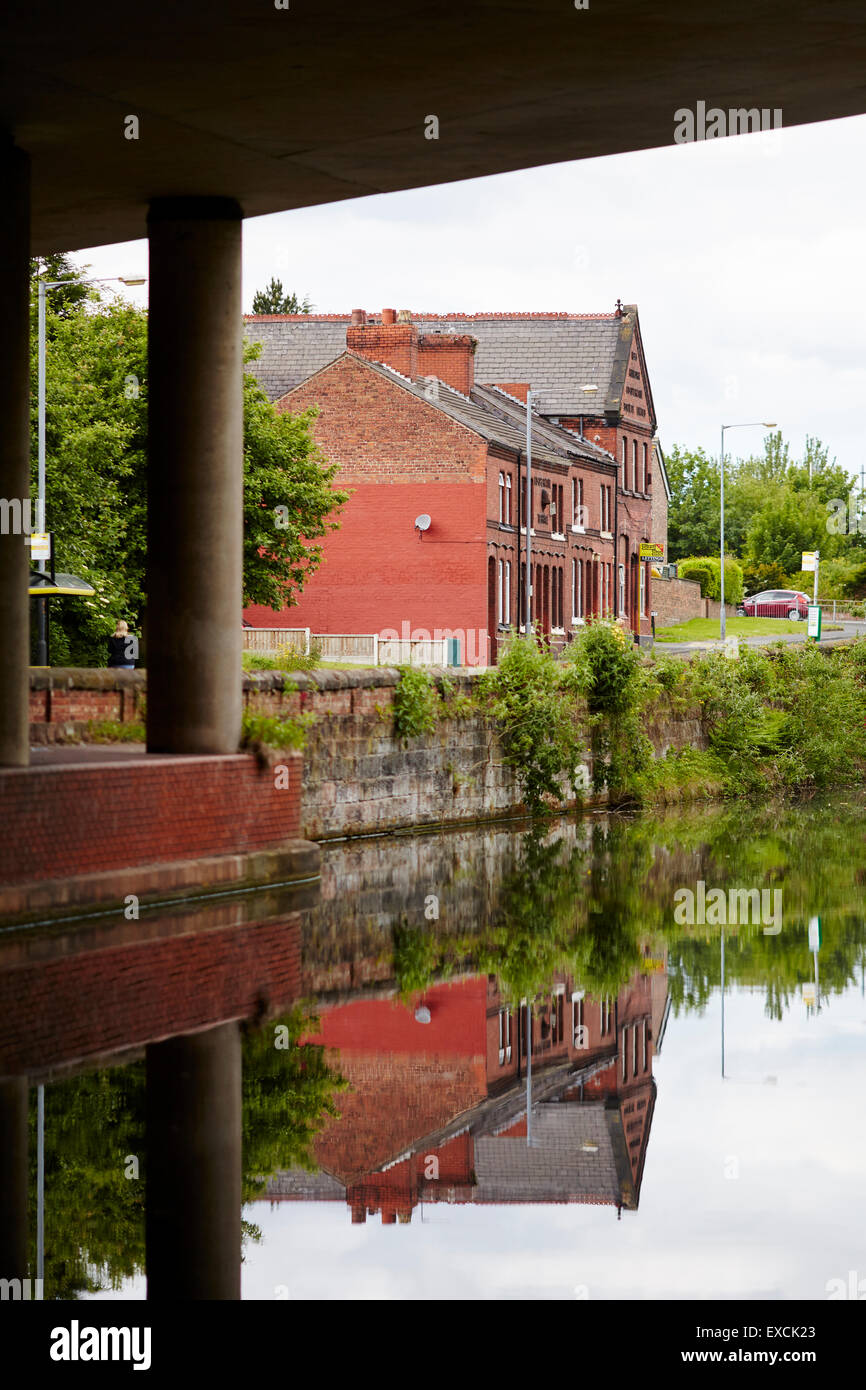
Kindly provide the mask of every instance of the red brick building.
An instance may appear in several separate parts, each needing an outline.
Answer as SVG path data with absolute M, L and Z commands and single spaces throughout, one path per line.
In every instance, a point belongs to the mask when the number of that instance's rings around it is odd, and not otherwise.
M 597 1000 L 576 991 L 570 977 L 560 976 L 549 999 L 534 1006 L 531 1017 L 533 1084 L 532 1147 L 526 1145 L 526 1010 L 507 1007 L 494 978 L 482 976 L 433 987 L 423 994 L 430 1021 L 420 1024 L 413 1009 L 389 999 L 355 1002 L 323 1011 L 321 1031 L 310 1041 L 338 1051 L 337 1066 L 353 1087 L 340 1097 L 341 1118 L 329 1121 L 314 1144 L 319 1174 L 285 1171 L 269 1181 L 266 1191 L 269 1200 L 329 1200 L 346 1202 L 356 1223 L 378 1212 L 384 1225 L 409 1220 L 417 1203 L 578 1202 L 637 1209 L 655 1100 L 653 978 L 638 973 L 616 998 Z
M 650 565 L 638 559 L 640 541 L 652 539 L 652 442 L 656 425 L 635 307 L 619 308 L 608 316 L 536 315 L 417 316 L 385 309 L 381 315 L 248 317 L 247 332 L 265 349 L 253 369 L 278 408 L 294 411 L 317 405 L 316 437 L 351 493 L 338 530 L 324 541 L 324 563 L 305 588 L 299 605 L 276 615 L 262 608 L 246 609 L 245 618 L 255 626 L 305 626 L 316 632 L 374 632 L 384 636 L 458 636 L 461 660 L 471 665 L 495 660 L 500 637 L 524 621 L 525 599 L 526 394 L 533 390 L 531 561 L 532 619 L 559 646 L 579 623 L 592 615 L 623 614 L 638 637 L 649 639 Z

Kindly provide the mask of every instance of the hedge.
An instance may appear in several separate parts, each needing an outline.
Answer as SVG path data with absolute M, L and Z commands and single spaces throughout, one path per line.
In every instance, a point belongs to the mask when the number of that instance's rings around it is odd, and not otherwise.
M 702 597 L 718 600 L 721 598 L 721 565 L 719 557 L 689 557 L 677 562 L 677 573 L 680 578 L 695 580 L 700 583 Z M 743 571 L 739 563 L 730 556 L 725 556 L 725 604 L 737 604 L 743 599 Z

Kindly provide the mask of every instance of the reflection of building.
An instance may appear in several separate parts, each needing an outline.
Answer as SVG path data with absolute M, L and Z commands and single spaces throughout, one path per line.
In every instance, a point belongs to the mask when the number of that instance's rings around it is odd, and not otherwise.
M 495 977 L 479 977 L 430 989 L 424 996 L 431 1022 L 417 1023 L 413 1009 L 393 1000 L 357 1002 L 325 1012 L 316 1041 L 339 1050 L 339 1068 L 353 1086 L 340 1100 L 341 1119 L 329 1122 L 314 1146 L 320 1172 L 283 1171 L 270 1181 L 265 1194 L 272 1200 L 344 1200 L 356 1223 L 379 1211 L 385 1224 L 409 1220 L 418 1202 L 483 1203 L 578 1202 L 637 1208 L 655 1097 L 652 1062 L 664 975 L 637 974 L 616 998 L 597 1000 L 576 991 L 566 976 L 555 980 L 551 997 L 532 1009 L 532 1144 L 527 1143 L 526 1066 L 526 1010 L 505 1007 Z

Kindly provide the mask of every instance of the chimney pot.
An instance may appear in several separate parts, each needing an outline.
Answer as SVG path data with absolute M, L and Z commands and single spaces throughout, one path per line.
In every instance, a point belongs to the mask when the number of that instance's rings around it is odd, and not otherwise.
M 392 325 L 396 323 L 396 311 L 391 308 L 386 308 L 382 310 L 382 325 Z
M 354 325 L 362 325 L 366 323 L 366 311 L 362 309 L 353 309 L 351 313 L 351 323 Z

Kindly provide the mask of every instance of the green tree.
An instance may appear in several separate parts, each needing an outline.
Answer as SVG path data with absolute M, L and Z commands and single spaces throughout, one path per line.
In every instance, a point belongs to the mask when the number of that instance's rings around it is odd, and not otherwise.
M 668 547 L 670 556 L 675 560 L 685 556 L 713 553 L 719 542 L 720 488 L 718 461 L 708 457 L 702 449 L 691 451 L 682 449 L 677 444 L 665 460 L 671 494 L 668 517 Z
M 308 297 L 301 299 L 293 293 L 284 293 L 282 282 L 272 277 L 267 287 L 255 293 L 252 312 L 257 315 L 282 314 L 309 314 L 313 306 Z
M 784 490 L 764 506 L 754 517 L 749 527 L 746 544 L 746 558 L 749 563 L 776 564 L 788 575 L 800 572 L 802 551 L 820 549 L 823 557 L 833 555 L 837 547 L 836 538 L 827 532 L 827 507 L 818 498 L 808 493 Z
M 70 282 L 48 293 L 46 320 L 46 526 L 54 532 L 56 568 L 80 575 L 95 588 L 93 598 L 51 598 L 51 654 L 54 665 L 104 665 L 107 638 L 119 616 L 127 620 L 133 633 L 139 629 L 145 598 L 147 452 L 147 314 L 119 297 L 82 284 L 82 272 L 61 256 L 32 263 L 31 418 L 32 494 L 35 498 L 37 443 L 37 275 Z M 277 413 L 251 376 L 244 376 L 244 602 L 270 604 L 278 608 L 297 601 L 297 594 L 322 557 L 316 541 L 337 525 L 334 516 L 348 495 L 332 488 L 334 471 L 311 438 L 312 411 L 296 416 Z M 257 349 L 247 347 L 244 360 L 254 359 Z
M 260 604 L 277 609 L 295 604 L 306 580 L 321 564 L 322 548 L 315 541 L 340 527 L 336 515 L 350 494 L 332 487 L 338 465 L 329 465 L 310 432 L 316 412 L 311 409 L 296 415 L 276 412 L 252 376 L 244 374 L 244 495 L 243 604 Z M 244 359 L 253 361 L 261 347 L 247 347 Z

